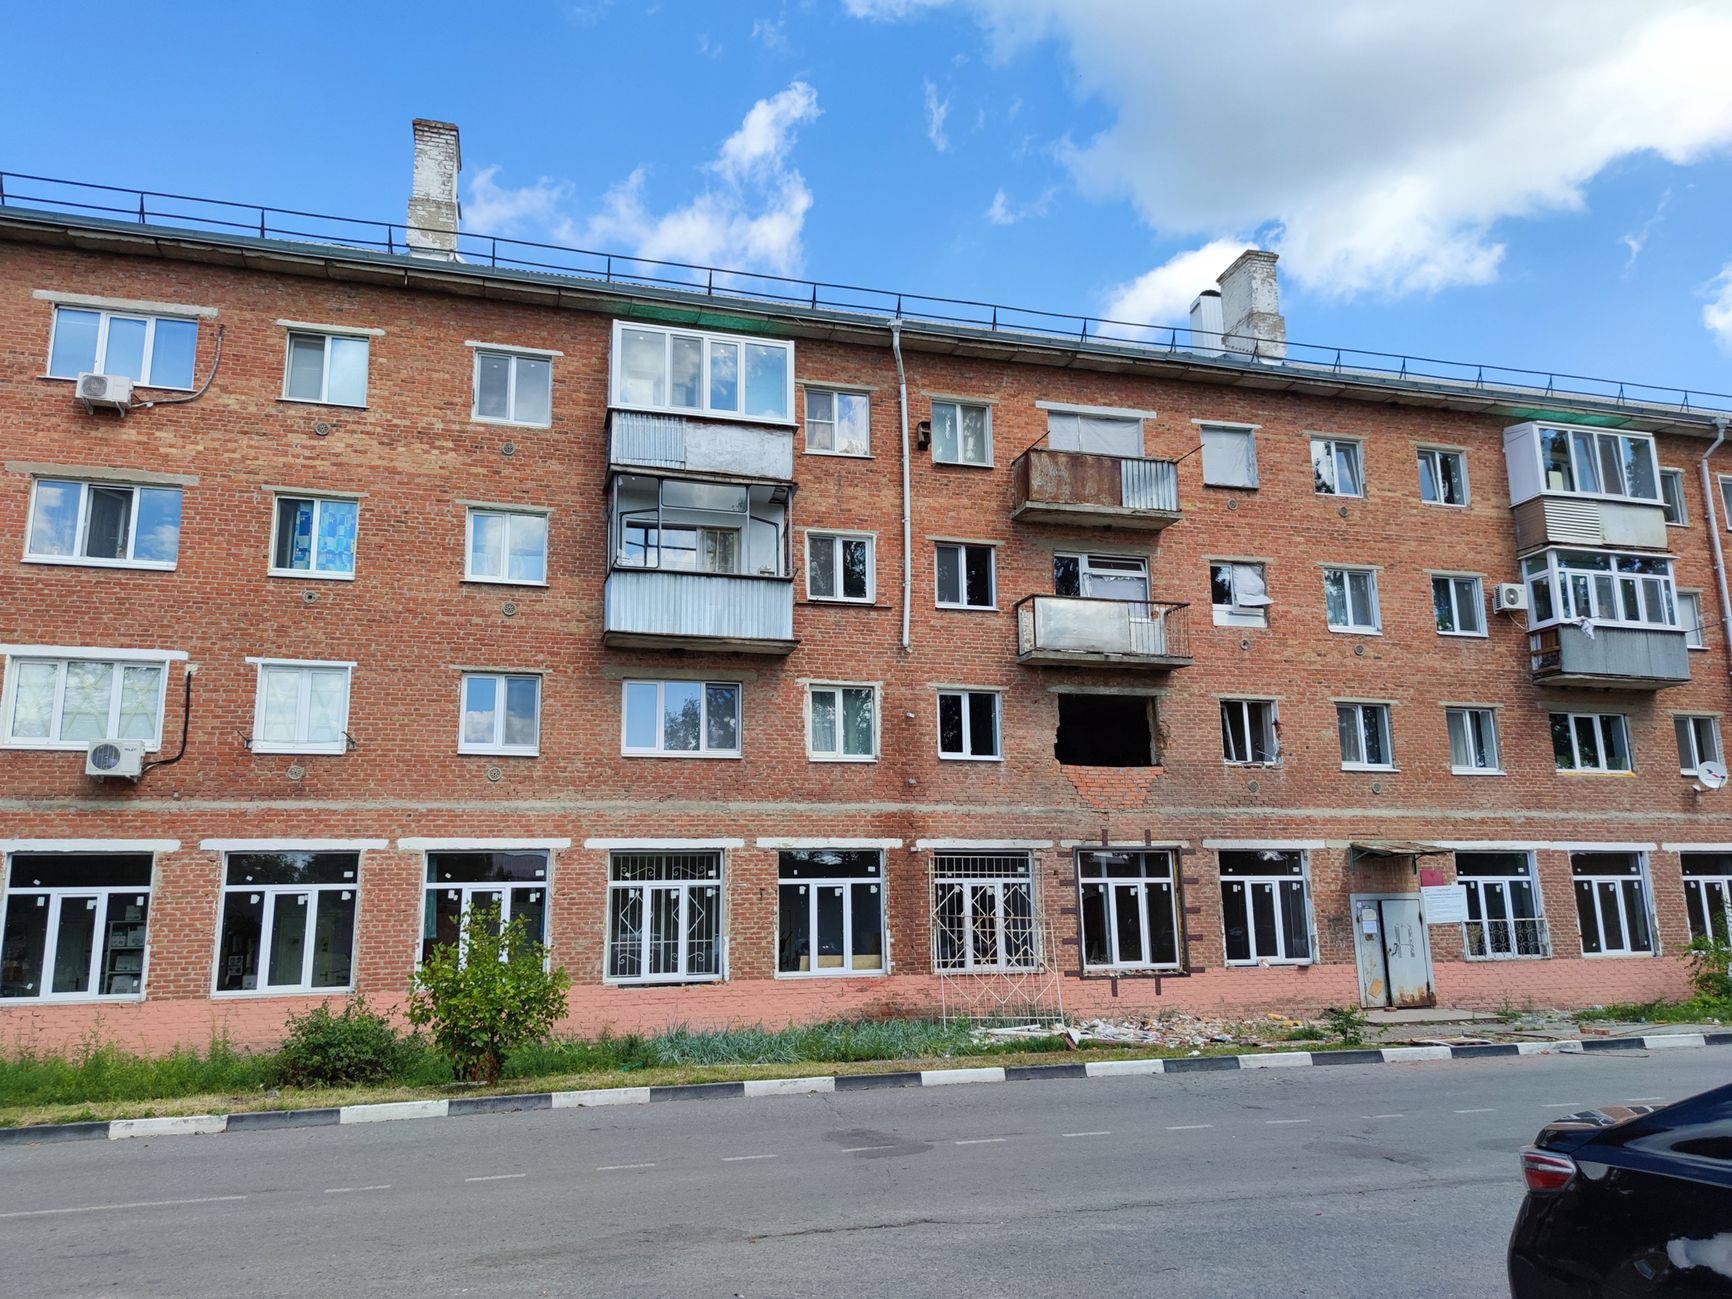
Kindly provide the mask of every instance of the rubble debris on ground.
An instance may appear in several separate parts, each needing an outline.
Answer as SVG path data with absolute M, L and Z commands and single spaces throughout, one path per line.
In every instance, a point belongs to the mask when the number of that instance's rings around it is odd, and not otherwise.
M 1063 1036 L 1072 1047 L 1130 1045 L 1172 1049 L 1195 1049 L 1226 1045 L 1260 1046 L 1291 1041 L 1295 1030 L 1306 1029 L 1317 1032 L 1311 1021 L 1278 1015 L 1252 1021 L 1168 1011 L 1156 1016 L 1081 1019 L 1068 1024 L 1032 1023 L 975 1029 L 974 1037 L 981 1042 L 1002 1042 Z

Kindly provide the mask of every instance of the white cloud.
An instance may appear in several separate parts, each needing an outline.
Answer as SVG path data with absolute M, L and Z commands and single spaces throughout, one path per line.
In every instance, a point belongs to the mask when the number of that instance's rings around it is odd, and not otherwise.
M 756 18 L 753 23 L 750 35 L 767 49 L 779 52 L 786 52 L 789 48 L 785 19 Z
M 1057 193 L 1057 187 L 1048 187 L 1042 194 L 1032 201 L 1020 204 L 1012 201 L 1002 188 L 998 189 L 985 214 L 988 221 L 996 225 L 1010 225 L 1031 217 L 1044 217 Z
M 569 182 L 557 182 L 545 176 L 528 186 L 513 188 L 500 186 L 494 179 L 501 169 L 497 164 L 479 169 L 468 179 L 469 194 L 463 205 L 463 223 L 466 228 L 483 235 L 509 235 L 521 233 L 527 226 L 543 230 L 556 219 L 561 205 L 571 195 L 572 187 Z
M 1654 232 L 1663 221 L 1672 198 L 1672 189 L 1668 186 L 1662 193 L 1652 214 L 1636 228 L 1620 236 L 1618 241 L 1626 250 L 1628 255 L 1623 270 L 1628 275 Z
M 950 109 L 950 102 L 948 96 L 940 100 L 937 88 L 931 80 L 925 80 L 923 90 L 928 138 L 938 152 L 948 151 L 949 140 L 945 130 L 945 122 Z
M 1580 210 L 1590 181 L 1618 160 L 1646 152 L 1685 165 L 1732 144 L 1732 79 L 1724 75 L 1724 51 L 1732 46 L 1732 6 L 1617 0 L 1460 0 L 1447 6 L 1391 5 L 1384 0 L 1337 0 L 1328 6 L 1260 0 L 1247 6 L 1124 5 L 1117 0 L 965 0 L 1001 61 L 1036 40 L 1057 39 L 1068 52 L 1077 96 L 1106 105 L 1109 125 L 1060 153 L 1080 188 L 1097 197 L 1126 196 L 1144 221 L 1164 236 L 1214 237 L 1260 229 L 1292 278 L 1323 295 L 1406 294 L 1494 281 L 1506 252 L 1496 228 L 1504 220 Z M 929 6 L 912 0 L 849 0 L 850 12 L 880 20 L 908 17 Z
M 1158 325 L 1182 325 L 1186 323 L 1191 302 L 1201 290 L 1215 288 L 1218 277 L 1249 245 L 1243 240 L 1217 239 L 1197 248 L 1176 254 L 1161 265 L 1110 291 L 1103 309 L 1105 317 L 1117 321 Z
M 781 171 L 794 143 L 796 128 L 814 121 L 819 115 L 816 92 L 808 83 L 797 81 L 771 98 L 758 101 L 747 113 L 740 127 L 723 144 L 712 169 L 734 184 L 770 171 Z
M 1716 277 L 1704 287 L 1705 293 L 1711 296 L 1701 312 L 1701 320 L 1723 350 L 1732 353 L 1732 262 L 1728 262 Z

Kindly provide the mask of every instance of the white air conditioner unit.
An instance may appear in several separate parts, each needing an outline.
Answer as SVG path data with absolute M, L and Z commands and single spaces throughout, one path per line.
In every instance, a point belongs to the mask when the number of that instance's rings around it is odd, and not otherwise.
M 123 414 L 131 406 L 134 383 L 129 377 L 94 373 L 83 373 L 78 376 L 76 384 L 76 397 L 91 411 L 98 407 L 117 409 Z
M 1520 583 L 1499 583 L 1495 589 L 1494 608 L 1499 612 L 1507 612 L 1526 611 L 1528 607 L 1528 599 L 1526 587 Z
M 122 778 L 136 781 L 142 773 L 144 749 L 144 742 L 136 740 L 104 740 L 88 742 L 85 775 L 100 778 Z

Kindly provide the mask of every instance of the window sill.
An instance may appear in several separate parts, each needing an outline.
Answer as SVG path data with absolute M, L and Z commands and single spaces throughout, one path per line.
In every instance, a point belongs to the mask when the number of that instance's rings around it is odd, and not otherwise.
M 1466 639 L 1489 640 L 1489 632 L 1451 632 L 1439 630 L 1437 634 L 1440 638 L 1453 639 Z
M 1202 485 L 1206 488 L 1225 491 L 1257 491 L 1259 485 L 1255 483 L 1245 484 L 1231 484 L 1205 481 Z
M 197 391 L 196 388 L 146 384 L 141 382 L 134 382 L 133 386 L 135 391 L 144 390 L 153 392 L 174 393 L 191 393 Z M 70 383 L 76 384 L 78 376 L 58 376 L 50 374 L 45 374 L 37 377 L 43 381 Z M 93 371 L 93 373 L 104 373 L 101 371 Z
M 176 570 L 178 564 L 145 561 L 113 560 L 85 557 L 65 557 L 24 555 L 21 563 L 50 566 L 91 568 L 115 570 L 171 572 Z
M 292 570 L 267 569 L 267 577 L 329 581 L 355 581 L 355 574 Z
M 1582 953 L 1582 959 L 1592 960 L 1641 959 L 1656 959 L 1661 954 L 1653 951 L 1612 951 L 1614 952 Z
M 776 971 L 773 976 L 776 980 L 794 981 L 851 978 L 875 979 L 886 977 L 887 971 L 883 969 L 853 969 L 839 968 L 804 971 Z
M 1636 773 L 1632 771 L 1565 770 L 1557 770 L 1556 774 L 1561 777 L 1596 778 L 1612 778 L 1625 779 L 1634 778 Z
M 250 747 L 250 752 L 256 755 L 341 756 L 347 752 L 347 744 L 334 747 L 327 746 L 309 747 L 286 745 L 271 745 L 255 741 Z
M 987 606 L 977 606 L 957 604 L 945 604 L 939 603 L 934 606 L 937 610 L 948 611 L 982 613 L 998 613 L 1003 611 L 997 604 Z
M 674 975 L 643 978 L 603 978 L 603 986 L 616 988 L 657 987 L 712 983 L 719 983 L 725 981 L 725 975 L 695 975 L 680 976 Z
M 314 399 L 289 397 L 285 395 L 276 399 L 279 404 L 309 405 L 330 408 L 361 411 L 368 409 L 365 403 L 355 404 Z
M 1680 522 L 1674 522 L 1668 521 L 1665 526 L 1669 528 L 1687 529 L 1691 526 L 1688 521 Z
M 551 428 L 551 423 L 541 423 L 482 416 L 472 413 L 470 422 L 495 427 L 502 427 L 547 430 Z
M 466 576 L 461 580 L 464 585 L 481 586 L 506 586 L 515 588 L 546 589 L 550 584 L 545 580 L 535 581 L 504 578 L 495 578 Z
M 90 740 L 68 741 L 38 741 L 11 739 L 0 741 L 0 751 L 62 752 L 77 753 L 85 752 L 89 744 L 98 742 L 117 743 L 125 742 L 124 738 L 96 737 Z M 161 743 L 159 739 L 146 745 L 143 752 L 150 755 L 161 751 Z
M 1451 766 L 1451 774 L 1456 776 L 1471 777 L 1502 777 L 1508 775 L 1507 771 L 1500 769 L 1472 768 L 1459 768 Z
M 1315 492 L 1314 493 L 1315 498 L 1323 500 L 1362 501 L 1366 499 L 1365 493 Z
M 934 468 L 960 468 L 965 469 L 988 470 L 995 468 L 995 464 L 985 463 L 940 460 L 934 457 L 931 462 Z
M 610 400 L 608 409 L 656 414 L 721 422 L 747 423 L 785 430 L 792 434 L 800 428 L 798 420 L 781 417 L 750 415 L 744 413 L 694 408 L 678 408 L 669 406 L 639 405 Z
M 1699 646 L 1687 645 L 1686 648 L 1688 652 L 1707 652 L 1709 647 L 1705 645 Z
M 1212 613 L 1213 626 L 1237 629 L 1267 629 L 1268 623 L 1266 618 L 1253 621 L 1253 615 L 1217 608 Z
M 1311 959 L 1258 958 L 1247 960 L 1227 960 L 1224 964 L 1230 967 L 1247 969 L 1284 967 L 1285 968 L 1305 968 L 1315 964 Z
M 510 757 L 521 758 L 540 758 L 539 749 L 509 749 L 465 747 L 460 746 L 458 754 L 462 756 Z
M 1004 760 L 1002 756 L 988 756 L 949 754 L 939 753 L 940 761 L 955 762 L 994 763 L 1002 763 Z
M 24 1005 L 35 1006 L 106 1004 L 136 1004 L 145 1002 L 145 993 L 134 993 L 84 996 L 70 995 L 44 995 L 32 997 L 7 997 L 2 1005 L 10 1006 Z
M 1464 955 L 1462 959 L 1465 963 L 1478 964 L 1493 964 L 1518 961 L 1542 961 L 1551 959 L 1550 953 L 1532 955 L 1520 954 L 1498 955 L 1494 956 L 1482 955 Z
M 1380 628 L 1337 627 L 1328 625 L 1327 629 L 1330 633 L 1344 636 L 1361 637 L 1382 637 L 1383 633 Z
M 739 760 L 743 758 L 743 754 L 739 752 L 675 752 L 622 750 L 621 756 L 626 758 L 649 759 L 696 760 Z
M 1392 765 L 1358 764 L 1349 764 L 1343 763 L 1340 768 L 1343 773 L 1354 774 L 1398 774 L 1400 769 Z
M 1230 770 L 1245 770 L 1262 771 L 1278 769 L 1283 765 L 1279 762 L 1239 762 L 1223 759 L 1224 766 Z
M 866 608 L 889 608 L 894 606 L 879 603 L 874 599 L 857 599 L 845 597 L 823 597 L 807 596 L 804 600 L 798 601 L 803 605 L 834 606 L 839 605 Z
M 865 756 L 828 755 L 813 754 L 808 753 L 808 761 L 815 764 L 839 764 L 850 765 L 873 764 L 878 761 L 877 755 Z
M 859 453 L 821 450 L 808 447 L 802 450 L 804 455 L 832 458 L 869 461 L 875 458 L 870 452 Z
M 1455 503 L 1440 501 L 1427 501 L 1422 498 L 1420 504 L 1424 506 L 1455 510 L 1467 510 L 1472 502 Z
M 1085 964 L 1082 970 L 1085 976 L 1108 976 L 1128 974 L 1175 973 L 1182 970 L 1183 966 L 1177 963 L 1163 964 L 1128 963 L 1103 965 Z
M 252 1000 L 293 997 L 319 997 L 348 995 L 355 990 L 352 984 L 329 987 L 248 989 L 232 990 L 212 990 L 209 996 L 214 1000 Z

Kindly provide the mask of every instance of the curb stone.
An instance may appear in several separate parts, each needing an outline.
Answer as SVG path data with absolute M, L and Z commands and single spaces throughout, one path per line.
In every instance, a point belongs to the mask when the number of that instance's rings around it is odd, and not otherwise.
M 0 1128 L 0 1145 L 261 1131 L 666 1101 L 756 1098 L 831 1092 L 1087 1078 L 1139 1076 L 1314 1066 L 1374 1064 L 1418 1064 L 1442 1060 L 1619 1051 L 1654 1051 L 1732 1045 L 1732 1031 L 1532 1042 L 1396 1047 L 1055 1063 L 1050 1065 L 994 1066 L 537 1093 L 395 1102 L 306 1109 L 128 1119 Z

